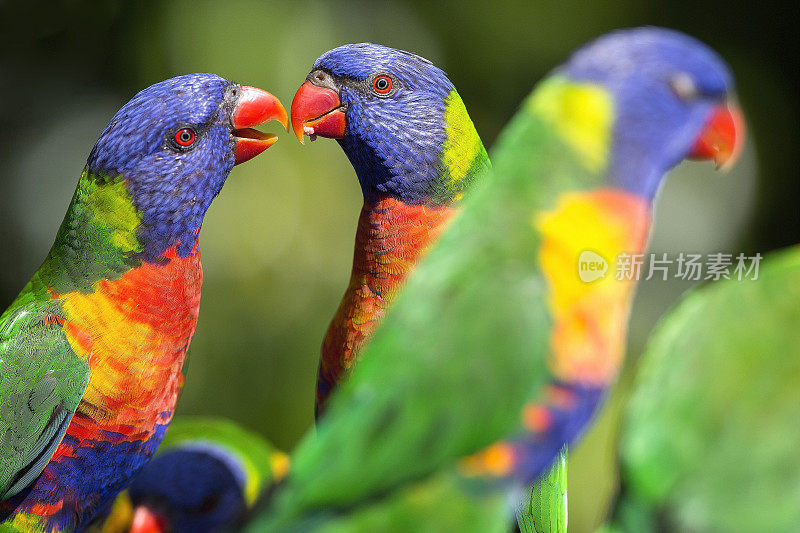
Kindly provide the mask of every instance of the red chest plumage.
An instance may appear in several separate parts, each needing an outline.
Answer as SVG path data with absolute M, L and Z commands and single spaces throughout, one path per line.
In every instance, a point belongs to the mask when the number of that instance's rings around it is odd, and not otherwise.
M 67 433 L 81 440 L 86 437 L 97 438 L 102 432 L 111 432 L 126 440 L 147 440 L 157 424 L 166 424 L 171 417 L 184 379 L 181 370 L 198 318 L 202 273 L 199 250 L 185 258 L 176 257 L 173 249 L 165 254 L 165 264 L 144 264 L 125 273 L 118 280 L 100 280 L 91 294 L 75 292 L 54 296 L 62 300 L 66 319 L 65 327 L 74 350 L 80 355 L 89 358 L 91 369 L 90 382 Z
M 317 405 L 322 406 L 332 387 L 354 363 L 363 346 L 367 342 L 396 296 L 406 278 L 431 244 L 435 242 L 457 210 L 446 206 L 407 205 L 390 197 L 373 204 L 364 203 L 357 228 L 353 266 L 350 282 L 338 310 L 327 331 L 323 344 L 317 391 Z

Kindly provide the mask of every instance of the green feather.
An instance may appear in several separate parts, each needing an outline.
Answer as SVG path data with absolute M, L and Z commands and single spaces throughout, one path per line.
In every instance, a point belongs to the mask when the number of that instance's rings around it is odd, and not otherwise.
M 136 234 L 142 216 L 135 208 L 122 178 L 90 174 L 85 169 L 80 177 L 75 193 L 49 254 L 34 277 L 41 284 L 61 294 L 75 290 L 91 293 L 93 282 L 102 279 L 114 280 L 140 262 L 132 256 L 142 250 Z
M 538 480 L 525 489 L 520 507 L 517 511 L 517 519 L 520 531 L 524 533 L 567 533 L 567 451 L 565 446 L 549 471 Z
M 44 468 L 60 442 L 87 386 L 89 377 L 89 362 L 80 358 L 73 352 L 60 325 L 44 323 L 45 317 L 56 316 L 59 311 L 54 303 L 32 301 L 23 305 L 15 304 L 0 317 L 0 500 L 7 499 L 27 487 Z

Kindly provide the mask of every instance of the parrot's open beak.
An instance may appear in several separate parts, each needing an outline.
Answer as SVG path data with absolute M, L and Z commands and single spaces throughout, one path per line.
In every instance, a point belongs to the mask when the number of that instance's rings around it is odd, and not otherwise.
M 346 110 L 342 104 L 338 93 L 333 89 L 326 87 L 321 87 L 306 80 L 296 92 L 291 107 L 291 119 L 292 129 L 300 142 L 304 143 L 304 133 L 312 136 L 319 135 L 324 137 L 340 139 L 344 137 L 346 125 Z
M 277 136 L 251 129 L 255 126 L 259 126 L 272 120 L 278 120 L 288 131 L 288 116 L 285 109 L 277 98 L 268 92 L 254 87 L 242 86 L 231 116 L 231 124 L 234 129 L 233 134 L 235 141 L 234 152 L 236 165 L 240 164 L 256 156 L 268 148 L 277 141 Z
M 732 104 L 721 104 L 714 108 L 708 121 L 703 131 L 696 141 L 690 154 L 690 159 L 714 160 L 718 169 L 726 170 L 735 164 L 744 143 L 745 135 L 745 128 L 742 114 L 737 105 Z
M 129 533 L 165 533 L 169 529 L 166 520 L 146 506 L 140 505 L 135 508 Z

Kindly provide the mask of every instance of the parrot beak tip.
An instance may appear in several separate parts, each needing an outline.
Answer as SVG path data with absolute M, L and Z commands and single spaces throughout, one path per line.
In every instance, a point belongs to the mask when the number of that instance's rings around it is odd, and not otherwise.
M 723 172 L 727 172 L 733 167 L 739 156 L 743 147 L 745 136 L 745 123 L 740 109 L 734 104 L 727 105 L 721 104 L 714 109 L 703 131 L 695 142 L 689 157 L 698 160 L 713 160 L 717 169 Z
M 252 128 L 274 120 L 278 121 L 285 128 L 289 128 L 289 119 L 287 111 L 276 97 L 266 91 L 251 86 L 242 86 L 231 116 L 232 135 L 234 139 L 234 158 L 237 165 L 255 157 L 274 144 L 277 140 L 277 136 L 258 131 Z
M 234 131 L 234 152 L 235 166 L 253 158 L 261 153 L 274 144 L 279 138 L 275 135 L 263 132 L 250 128 L 238 129 Z

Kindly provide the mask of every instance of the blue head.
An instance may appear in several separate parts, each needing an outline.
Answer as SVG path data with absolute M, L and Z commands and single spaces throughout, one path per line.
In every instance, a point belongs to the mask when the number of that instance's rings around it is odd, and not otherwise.
M 443 71 L 429 61 L 411 53 L 369 43 L 343 45 L 327 52 L 316 60 L 305 82 L 296 95 L 292 107 L 292 122 L 295 132 L 301 140 L 304 133 L 337 138 L 355 170 L 366 199 L 389 196 L 411 203 L 446 201 L 439 196 L 443 178 L 449 170 L 441 158 L 448 138 L 447 107 L 463 104 Z M 464 135 L 471 135 L 480 142 L 467 116 Z
M 247 511 L 246 499 L 244 495 L 246 476 L 244 468 L 240 461 L 224 447 L 195 441 L 164 452 L 152 460 L 133 481 L 129 488 L 129 494 L 135 509 L 132 532 L 145 531 L 167 531 L 196 533 L 233 530 L 243 519 Z
M 610 33 L 581 48 L 556 72 L 575 82 L 587 82 L 600 85 L 612 95 L 614 118 L 608 172 L 615 183 L 626 189 L 652 198 L 666 172 L 685 158 L 714 158 L 719 165 L 731 158 L 742 139 L 741 131 L 736 131 L 736 111 L 728 108 L 727 104 L 733 90 L 733 80 L 725 62 L 712 50 L 701 42 L 676 31 L 651 27 L 644 27 Z
M 91 152 L 87 164 L 88 173 L 101 184 L 108 178 L 125 180 L 131 200 L 142 217 L 137 236 L 144 249 L 143 258 L 152 261 L 174 244 L 179 243 L 178 254 L 185 256 L 192 250 L 205 214 L 213 199 L 220 191 L 233 166 L 265 150 L 276 138 L 246 128 L 274 119 L 286 121 L 286 115 L 276 98 L 264 91 L 250 87 L 244 87 L 212 74 L 190 74 L 169 79 L 153 85 L 140 92 L 117 112 L 103 131 Z

